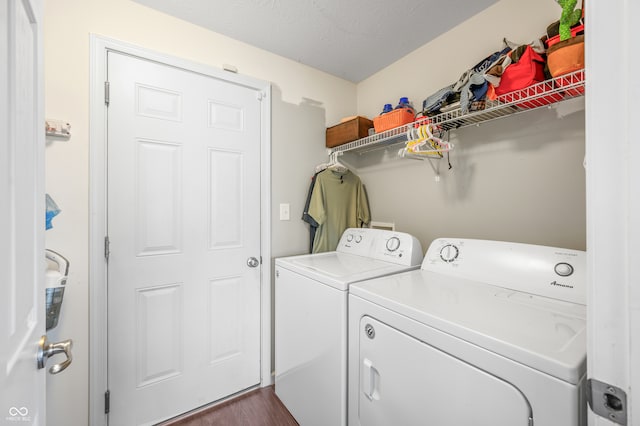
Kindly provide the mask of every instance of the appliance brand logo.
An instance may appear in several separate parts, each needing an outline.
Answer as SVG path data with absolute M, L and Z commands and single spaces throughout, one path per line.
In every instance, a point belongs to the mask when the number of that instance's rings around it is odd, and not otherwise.
M 554 286 L 566 288 L 570 288 L 571 289 L 575 287 L 572 285 L 564 284 L 556 282 L 558 281 L 554 281 L 549 284 L 552 286 Z
M 25 407 L 19 407 L 11 406 L 8 411 L 9 416 L 4 418 L 7 421 L 14 422 L 18 421 L 23 422 L 31 422 L 31 416 L 29 416 L 29 410 Z

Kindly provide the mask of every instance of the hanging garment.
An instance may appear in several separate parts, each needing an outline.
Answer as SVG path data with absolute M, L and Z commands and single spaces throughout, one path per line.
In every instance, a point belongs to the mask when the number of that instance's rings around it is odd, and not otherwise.
M 317 175 L 321 172 L 317 172 L 311 179 L 311 182 L 309 187 L 305 205 L 304 208 L 302 218 L 303 221 L 309 224 L 310 241 L 309 248 L 309 252 L 312 252 L 313 248 L 313 244 L 315 237 L 316 232 L 319 225 L 318 224 L 313 217 L 311 217 L 308 213 L 312 195 L 316 180 Z
M 359 177 L 348 170 L 341 172 L 328 169 L 316 175 L 316 181 L 311 198 L 308 214 L 319 224 L 315 237 L 312 252 L 316 253 L 336 250 L 341 234 L 349 227 L 362 227 L 368 225 L 370 221 L 370 212 L 366 193 Z

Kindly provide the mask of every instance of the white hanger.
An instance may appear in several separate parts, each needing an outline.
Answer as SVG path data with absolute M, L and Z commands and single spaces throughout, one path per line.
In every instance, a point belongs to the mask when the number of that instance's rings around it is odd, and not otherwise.
M 325 170 L 329 167 L 330 163 L 324 163 L 317 165 L 315 168 L 315 173 L 317 173 L 321 172 Z
M 343 173 L 347 171 L 349 169 L 338 160 L 338 157 L 344 153 L 342 151 L 338 151 L 336 152 L 332 152 L 330 155 L 330 161 L 328 167 L 331 170 L 339 173 Z
M 430 123 L 416 128 L 409 128 L 407 136 L 408 140 L 404 148 L 400 149 L 398 153 L 399 157 L 414 158 L 426 157 L 431 158 L 442 158 L 442 153 L 448 152 L 453 149 L 453 144 L 443 140 L 433 134 L 435 129 Z M 427 146 L 427 149 L 422 148 Z

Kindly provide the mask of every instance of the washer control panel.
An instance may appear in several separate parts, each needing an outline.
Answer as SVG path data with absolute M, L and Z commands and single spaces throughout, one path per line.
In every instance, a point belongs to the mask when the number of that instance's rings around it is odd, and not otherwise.
M 445 244 L 440 250 L 440 258 L 445 262 L 451 262 L 455 261 L 458 257 L 459 253 L 459 250 L 457 246 L 453 244 Z
M 482 240 L 441 238 L 433 241 L 429 248 L 422 264 L 422 269 L 447 275 L 471 280 L 546 297 L 582 304 L 586 304 L 586 253 L 582 251 L 527 244 Z
M 363 239 L 363 235 L 359 233 L 358 233 L 354 235 L 353 233 L 348 233 L 350 234 L 346 234 L 346 242 L 349 243 L 354 243 L 358 244 L 361 243 Z
M 414 266 L 421 264 L 423 258 L 421 244 L 417 239 L 409 234 L 400 232 L 366 228 L 348 228 L 343 234 L 337 247 L 336 251 L 345 253 L 349 253 L 386 261 L 398 264 Z
M 401 244 L 400 238 L 396 237 L 398 236 L 394 236 L 390 238 L 389 238 L 386 243 L 386 249 L 390 252 L 394 252 L 396 251 L 400 248 Z

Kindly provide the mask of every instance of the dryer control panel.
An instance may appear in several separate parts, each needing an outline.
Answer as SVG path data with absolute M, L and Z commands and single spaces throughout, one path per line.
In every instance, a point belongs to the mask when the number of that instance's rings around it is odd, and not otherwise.
M 421 264 L 422 260 L 422 248 L 420 243 L 416 238 L 409 234 L 400 232 L 366 228 L 348 228 L 343 234 L 338 244 L 336 251 L 346 253 L 364 256 L 389 262 L 404 265 L 413 266 Z
M 429 271 L 499 286 L 508 289 L 585 305 L 586 301 L 586 252 L 575 250 L 535 245 L 497 241 L 447 238 L 441 238 L 433 241 L 429 248 L 422 264 L 422 269 Z

